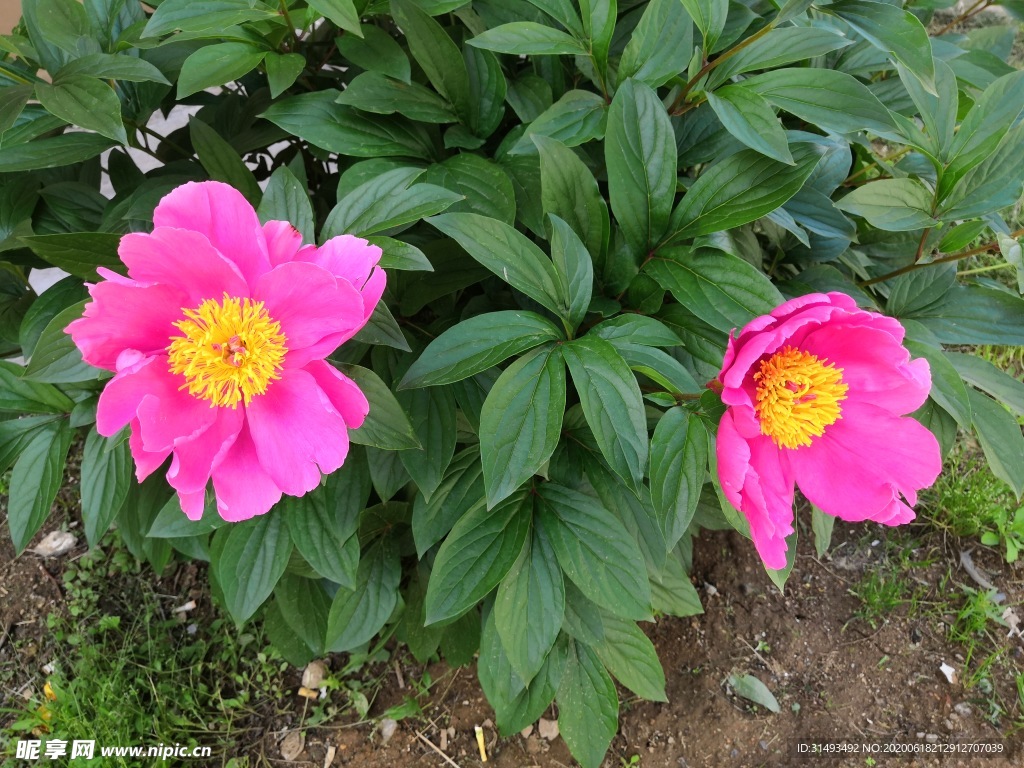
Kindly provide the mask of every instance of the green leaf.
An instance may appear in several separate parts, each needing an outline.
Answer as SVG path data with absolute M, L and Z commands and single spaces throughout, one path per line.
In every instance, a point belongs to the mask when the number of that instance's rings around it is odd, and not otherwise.
M 752 675 L 747 674 L 740 676 L 730 675 L 727 681 L 737 695 L 763 707 L 774 713 L 780 713 L 780 706 L 776 698 L 762 681 Z
M 24 107 L 33 94 L 33 87 L 29 85 L 14 85 L 0 89 L 0 135 L 16 122 Z
M 379 264 L 381 268 L 388 270 L 424 271 L 433 272 L 433 267 L 427 258 L 420 249 L 401 241 L 392 238 L 380 236 L 372 236 L 366 238 L 369 243 L 378 247 L 383 251 Z
M 911 11 L 887 3 L 864 0 L 841 0 L 843 1 L 824 6 L 824 10 L 843 19 L 873 45 L 881 50 L 888 52 L 918 78 L 929 92 L 935 93 L 935 72 L 930 41 L 925 27 Z
M 340 53 L 351 62 L 368 71 L 378 72 L 398 79 L 404 82 L 410 82 L 410 63 L 404 51 L 394 38 L 384 30 L 371 24 L 362 26 L 362 38 L 346 35 L 336 38 L 336 44 Z
M 292 544 L 283 514 L 273 512 L 223 529 L 217 535 L 225 535 L 225 543 L 213 565 L 217 572 L 218 582 L 223 593 L 227 610 L 238 626 L 248 620 L 270 595 L 287 567 L 292 550 Z
M 465 320 L 449 329 L 432 341 L 406 373 L 400 385 L 402 389 L 446 384 L 461 380 L 494 366 L 514 355 L 520 354 L 544 342 L 560 340 L 562 334 L 550 321 L 533 312 L 508 310 L 481 315 Z
M 548 26 L 528 21 L 523 21 L 504 24 L 486 31 L 468 41 L 473 46 L 501 53 L 520 55 L 555 55 L 564 54 L 587 55 L 589 52 L 580 41 L 570 35 Z
M 657 319 L 637 314 L 622 314 L 597 324 L 590 332 L 616 346 L 622 343 L 659 347 L 682 346 L 682 340 Z
M 168 539 L 201 537 L 228 524 L 218 514 L 215 496 L 208 493 L 206 497 L 202 519 L 194 521 L 189 519 L 182 510 L 177 494 L 171 496 L 156 515 L 145 534 L 147 537 Z
M 86 438 L 81 468 L 81 499 L 84 528 L 90 547 L 96 547 L 102 537 L 107 531 L 127 497 L 133 481 L 132 472 L 132 460 L 127 440 L 117 441 L 111 444 L 97 433 L 95 429 L 91 429 Z
M 522 491 L 489 510 L 482 502 L 472 508 L 457 522 L 439 550 L 435 560 L 426 596 L 426 624 L 432 624 L 458 618 L 494 589 L 510 570 L 522 550 L 530 529 L 530 521 L 533 505 L 531 496 Z
M 350 440 L 354 443 L 371 446 L 387 450 L 401 450 L 421 447 L 416 437 L 408 417 L 386 384 L 371 370 L 355 365 L 341 366 L 342 372 L 353 380 L 369 401 L 370 407 L 366 420 L 360 428 L 349 432 Z
M 21 554 L 46 520 L 61 484 L 65 461 L 74 432 L 64 420 L 49 423 L 32 433 L 14 464 L 10 477 L 7 516 L 15 554 Z
M 668 702 L 665 690 L 665 675 L 653 644 L 635 622 L 607 615 L 603 619 L 604 635 L 602 641 L 593 648 L 602 663 L 626 688 L 642 698 L 652 701 Z
M 530 352 L 517 360 L 502 373 L 487 396 L 480 417 L 480 438 L 484 480 L 488 506 L 493 506 L 510 495 L 525 481 L 532 477 L 552 454 L 560 436 L 566 396 L 564 364 L 556 346 L 549 345 Z
M 52 114 L 72 124 L 97 133 L 123 144 L 127 144 L 127 136 L 122 122 L 120 102 L 112 88 L 101 80 L 85 75 L 75 75 L 61 79 L 58 84 L 36 83 L 36 98 Z
M 391 540 L 385 537 L 373 545 L 363 555 L 359 563 L 355 590 L 340 589 L 333 600 L 327 622 L 326 647 L 331 653 L 351 650 L 367 642 L 378 633 L 393 613 L 398 600 L 398 588 L 401 576 L 399 553 Z
M 916 357 L 923 357 L 928 361 L 931 373 L 932 385 L 930 396 L 945 410 L 956 419 L 957 423 L 964 429 L 970 429 L 972 422 L 972 415 L 968 392 L 960 375 L 942 351 L 923 343 L 906 340 L 903 345 Z
M 703 49 L 706 55 L 715 50 L 716 45 L 724 30 L 729 10 L 728 0 L 682 0 L 682 4 L 704 37 Z
M 597 337 L 587 336 L 562 345 L 562 354 L 570 370 L 585 415 L 603 455 L 613 470 L 636 490 L 641 485 L 647 464 L 648 443 L 643 401 L 639 387 L 629 367 L 611 344 Z
M 360 14 L 352 0 L 306 0 L 309 6 L 327 18 L 337 26 L 342 29 L 352 33 L 357 36 L 362 36 L 360 20 Z
M 435 544 L 448 534 L 454 524 L 479 503 L 484 496 L 481 465 L 478 448 L 472 447 L 457 454 L 449 465 L 445 476 L 437 490 L 428 500 L 422 493 L 417 495 L 412 514 L 412 527 L 417 553 L 420 558 Z
M 309 565 L 320 575 L 340 585 L 344 590 L 356 587 L 356 572 L 359 556 L 359 542 L 356 536 L 360 515 L 368 500 L 371 486 L 367 463 L 362 451 L 352 450 L 342 468 L 328 476 L 325 488 L 319 488 L 301 497 L 284 497 L 280 505 L 296 548 Z
M 1019 501 L 1024 492 L 1024 436 L 1015 418 L 1004 408 L 988 397 L 972 389 L 967 389 L 973 414 L 973 425 L 989 465 L 994 474 L 1012 488 Z
M 795 165 L 779 162 L 752 150 L 742 150 L 717 163 L 702 174 L 690 188 L 672 215 L 668 243 L 738 227 L 762 217 L 783 205 L 798 192 L 817 167 L 822 156 L 814 145 L 804 144 L 797 147 L 793 153 Z
M 346 106 L 335 104 L 340 92 L 331 89 L 280 99 L 260 115 L 289 133 L 330 152 L 348 156 L 368 158 L 394 156 L 428 158 L 435 152 L 432 143 L 421 127 L 398 118 L 382 116 L 370 116 Z
M 129 55 L 101 53 L 94 53 L 77 58 L 61 68 L 54 78 L 54 82 L 63 82 L 65 78 L 77 75 L 87 75 L 105 80 L 112 79 L 127 82 L 155 82 L 167 85 L 171 84 L 158 68 L 146 60 Z
M 606 251 L 610 226 L 608 209 L 592 173 L 573 151 L 554 139 L 539 134 L 531 137 L 540 152 L 541 198 L 544 211 L 559 217 L 566 222 L 584 243 L 588 252 L 597 259 Z
M 183 62 L 177 85 L 177 98 L 181 99 L 204 89 L 235 81 L 257 67 L 268 53 L 249 43 L 233 42 L 226 42 L 203 47 L 193 53 Z
M 763 155 L 790 165 L 795 164 L 789 149 L 787 137 L 781 123 L 765 99 L 741 85 L 728 85 L 707 94 L 707 101 L 726 129 L 741 142 Z
M 84 53 L 83 48 L 88 49 L 88 43 L 92 43 L 88 17 L 82 5 L 68 0 L 31 0 L 21 4 L 28 33 L 42 64 L 51 73 L 56 71 L 55 60 L 63 63 L 68 58 L 61 55 L 60 51 L 75 54 Z M 54 50 L 49 46 L 54 46 L 61 51 Z
M 530 683 L 541 669 L 559 633 L 563 620 L 565 597 L 562 573 L 552 546 L 540 529 L 535 527 L 512 567 L 499 585 L 494 607 L 496 629 L 513 669 L 526 684 Z
M 0 473 L 6 472 L 15 462 L 29 443 L 40 433 L 59 421 L 60 417 L 53 415 L 25 416 L 20 418 L 0 420 Z
M 579 90 L 571 90 L 564 94 L 561 98 L 529 124 L 522 136 L 509 152 L 511 154 L 531 154 L 536 152 L 536 147 L 532 140 L 532 136 L 543 135 L 559 141 L 567 147 L 577 146 L 604 135 L 607 116 L 607 104 L 600 96 L 592 92 Z
M 701 420 L 681 407 L 675 407 L 666 412 L 658 423 L 651 441 L 650 483 L 653 503 L 662 522 L 668 548 L 673 549 L 689 527 L 695 513 L 707 470 L 707 434 Z
M 445 387 L 435 387 L 427 389 L 399 392 L 398 400 L 412 416 L 413 428 L 422 447 L 401 452 L 399 457 L 422 494 L 429 500 L 441 482 L 454 453 L 456 438 L 456 403 L 452 389 Z
M 261 222 L 265 223 L 272 220 L 287 221 L 301 233 L 303 242 L 308 244 L 315 242 L 314 225 L 314 217 L 311 203 L 304 184 L 285 166 L 280 166 L 272 173 L 257 210 Z
M 200 162 L 213 180 L 224 182 L 238 190 L 253 205 L 258 203 L 262 195 L 260 188 L 252 172 L 245 164 L 234 148 L 218 134 L 216 130 L 194 116 L 189 122 L 190 137 Z
M 476 138 L 488 137 L 497 130 L 505 114 L 504 102 L 508 91 L 508 85 L 498 58 L 491 52 L 471 46 L 464 46 L 463 53 L 470 81 L 470 98 L 473 109 L 469 116 L 468 125 Z
M 456 123 L 458 118 L 449 104 L 432 90 L 416 83 L 408 83 L 377 72 L 364 72 L 353 79 L 338 98 L 338 102 L 352 106 L 368 112 L 387 114 L 399 113 L 413 120 L 431 123 Z
M 850 75 L 839 71 L 819 68 L 784 68 L 749 77 L 743 82 L 745 87 L 762 96 L 774 105 L 828 131 L 839 133 L 854 133 L 864 130 L 899 141 L 896 125 L 890 113 L 868 88 Z
M 812 506 L 812 529 L 814 537 L 815 550 L 819 559 L 826 553 L 830 545 L 832 536 L 833 529 L 836 518 L 823 512 L 817 508 Z
M 922 321 L 943 344 L 999 344 L 1024 345 L 1024 300 L 1004 290 L 979 286 L 966 286 L 954 285 L 942 295 L 941 299 L 906 316 Z
M 967 383 L 979 388 L 1010 408 L 1020 416 L 1024 416 L 1024 384 L 987 361 L 973 355 L 956 352 L 946 352 L 946 356 Z
M 601 764 L 613 737 L 618 729 L 618 698 L 613 681 L 593 651 L 589 647 L 574 640 L 570 644 L 567 664 L 558 689 L 557 698 L 559 710 L 559 730 L 572 754 L 584 768 L 598 768 Z
M 594 65 L 600 74 L 607 70 L 609 52 L 615 28 L 617 13 L 617 0 L 580 0 L 580 6 L 585 39 L 589 42 L 590 52 Z
M 920 182 L 905 178 L 873 181 L 859 187 L 834 204 L 839 210 L 865 218 L 873 226 L 889 231 L 899 231 L 918 230 L 939 224 L 932 216 L 933 196 Z
M 0 148 L 0 174 L 60 167 L 77 163 L 93 158 L 113 146 L 118 141 L 96 134 L 75 132 L 47 138 L 38 138 L 24 144 L 11 144 Z
M 383 174 L 361 185 L 342 199 L 329 215 L 321 233 L 322 241 L 344 233 L 364 236 L 385 232 L 417 221 L 424 217 L 442 212 L 463 197 L 433 184 L 410 183 L 419 175 L 417 169 L 399 168 Z
M 636 620 L 650 619 L 650 587 L 639 547 L 618 519 L 592 498 L 549 481 L 539 487 L 540 503 L 537 520 L 554 547 L 560 566 L 585 596 L 616 615 Z
M 681 561 L 678 546 L 676 551 L 670 554 L 666 561 L 666 567 L 659 573 L 651 577 L 652 598 L 654 610 L 673 616 L 684 617 L 702 614 L 703 609 L 698 592 L 690 580 Z
M 783 302 L 783 297 L 765 275 L 748 263 L 734 256 L 719 251 L 701 250 L 693 252 L 683 248 L 671 248 L 660 250 L 658 256 L 647 264 L 645 270 L 664 288 L 670 291 L 680 303 L 698 317 L 714 327 L 727 333 L 735 328 L 740 328 L 755 317 L 766 314 Z
M 86 301 L 82 301 L 69 307 L 58 314 L 46 325 L 37 343 L 24 375 L 26 380 L 50 383 L 73 383 L 97 380 L 103 372 L 82 361 L 81 353 L 65 330 L 70 322 L 81 317 Z
M 228 27 L 246 22 L 273 18 L 278 15 L 276 11 L 256 7 L 248 0 L 164 0 L 150 18 L 142 32 L 142 38 L 159 36 L 175 30 L 189 32 L 201 32 L 213 30 L 222 30 Z
M 50 264 L 86 280 L 96 281 L 100 279 L 95 267 L 101 266 L 124 273 L 125 267 L 116 254 L 121 235 L 102 232 L 79 232 L 28 236 L 20 238 L 35 254 Z
M 428 219 L 429 223 L 456 241 L 479 263 L 514 287 L 564 319 L 568 318 L 569 302 L 552 262 L 538 247 L 511 226 L 478 214 L 466 213 L 451 213 Z
M 384 302 L 378 302 L 365 326 L 353 337 L 354 341 L 367 344 L 388 346 L 407 352 L 411 351 L 408 342 L 397 321 Z
M 4 411 L 17 413 L 62 414 L 70 413 L 74 406 L 73 401 L 53 385 L 30 382 L 21 378 L 24 372 L 23 367 L 8 361 L 0 361 L 0 412 Z
M 757 69 L 767 70 L 821 56 L 854 43 L 836 30 L 825 28 L 798 26 L 774 28 L 724 61 L 709 74 L 706 88 L 709 92 L 736 75 Z
M 681 2 L 677 0 L 653 0 L 648 5 L 624 50 L 619 64 L 618 77 L 623 81 L 630 78 L 643 82 L 653 88 L 659 87 L 686 68 L 693 50 L 692 37 L 693 24 Z
M 463 122 L 468 121 L 472 111 L 469 77 L 464 59 L 458 48 L 446 32 L 431 16 L 410 0 L 391 0 L 391 8 L 395 21 L 405 34 L 413 57 L 420 65 L 429 80 L 440 94 L 450 102 Z
M 274 605 L 280 612 L 282 618 L 289 626 L 316 655 L 322 655 L 325 651 L 326 623 L 331 603 L 319 582 L 313 580 L 286 573 L 278 583 L 274 591 Z
M 609 196 L 611 207 L 629 245 L 637 253 L 647 254 L 660 239 L 667 228 L 675 192 L 677 151 L 673 129 L 664 106 L 654 91 L 639 81 L 626 80 L 618 89 L 609 110 L 605 154 L 608 171 Z
M 486 616 L 482 627 L 478 673 L 480 683 L 489 703 L 494 707 L 499 734 L 508 737 L 535 722 L 544 713 L 554 698 L 566 666 L 567 654 L 567 643 L 564 635 L 559 636 L 540 670 L 528 686 L 522 681 L 511 666 L 495 626 L 494 610 Z
M 586 247 L 570 226 L 555 214 L 550 213 L 552 258 L 559 278 L 563 285 L 563 293 L 568 296 L 570 302 L 568 321 L 570 327 L 577 327 L 585 317 L 592 299 L 594 279 L 594 270 L 591 256 Z
M 498 164 L 474 154 L 463 153 L 431 166 L 424 173 L 418 181 L 438 185 L 466 198 L 455 203 L 447 210 L 452 213 L 461 212 L 477 213 L 513 225 L 516 213 L 515 190 L 507 172 Z
M 263 60 L 270 90 L 271 98 L 275 99 L 293 85 L 306 66 L 306 59 L 300 54 L 294 53 L 280 54 L 273 52 L 268 52 Z

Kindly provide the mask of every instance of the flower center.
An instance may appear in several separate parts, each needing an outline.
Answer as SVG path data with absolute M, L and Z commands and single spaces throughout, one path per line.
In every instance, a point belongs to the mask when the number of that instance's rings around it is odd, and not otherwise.
M 841 418 L 840 402 L 845 399 L 848 385 L 842 382 L 842 370 L 813 355 L 788 346 L 761 362 L 759 371 L 753 375 L 757 384 L 755 409 L 759 418 L 762 434 L 771 437 L 778 447 L 793 448 L 811 445 L 811 436 L 822 436 L 825 428 Z
M 181 388 L 187 388 L 190 395 L 211 401 L 211 406 L 228 406 L 235 408 L 242 399 L 247 405 L 253 397 L 264 394 L 271 380 L 278 379 L 287 346 L 279 322 L 272 320 L 262 302 L 253 302 L 248 298 L 234 298 L 225 293 L 222 301 L 208 299 L 194 309 L 182 309 L 186 318 L 173 324 L 184 334 L 172 338 L 168 351 L 171 373 L 184 375 L 186 382 Z

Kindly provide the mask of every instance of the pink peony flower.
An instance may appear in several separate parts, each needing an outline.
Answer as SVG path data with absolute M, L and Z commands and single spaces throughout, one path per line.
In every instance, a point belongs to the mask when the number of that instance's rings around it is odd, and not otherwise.
M 858 308 L 852 298 L 839 292 L 798 297 L 747 324 L 735 337 L 731 334 L 719 379 L 727 409 L 720 424 L 717 442 L 718 471 L 725 497 L 748 519 L 753 541 L 767 568 L 780 569 L 786 567 L 786 536 L 793 532 L 794 484 L 820 510 L 848 521 L 872 520 L 892 526 L 913 520 L 917 491 L 933 484 L 941 469 L 940 448 L 932 432 L 906 415 L 923 405 L 932 384 L 927 360 L 913 359 L 902 345 L 905 331 L 897 320 Z
M 300 496 L 316 487 L 324 474 L 342 466 L 349 448 L 348 430 L 360 427 L 368 411 L 368 402 L 356 384 L 323 359 L 365 325 L 385 288 L 386 275 L 377 265 L 381 249 L 351 235 L 337 236 L 320 247 L 302 245 L 300 234 L 287 222 L 273 220 L 262 226 L 250 204 L 233 187 L 217 182 L 187 183 L 165 196 L 155 210 L 153 232 L 122 237 L 118 251 L 130 277 L 99 269 L 105 280 L 89 287 L 92 299 L 82 316 L 66 328 L 88 363 L 117 372 L 100 395 L 96 422 L 99 433 L 108 437 L 130 423 L 130 446 L 140 482 L 172 457 L 167 477 L 191 520 L 202 517 L 206 484 L 212 478 L 220 515 L 231 522 L 266 513 L 285 494 Z

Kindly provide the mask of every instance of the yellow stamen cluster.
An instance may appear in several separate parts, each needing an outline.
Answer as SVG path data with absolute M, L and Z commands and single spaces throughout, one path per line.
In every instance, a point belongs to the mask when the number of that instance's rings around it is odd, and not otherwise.
M 788 346 L 760 362 L 760 370 L 753 375 L 757 384 L 755 409 L 760 421 L 762 434 L 771 437 L 778 447 L 792 448 L 811 445 L 811 436 L 821 436 L 826 428 L 841 418 L 840 402 L 846 399 L 848 385 L 842 382 L 842 370 L 811 354 Z
M 254 396 L 265 394 L 270 381 L 278 379 L 287 347 L 279 322 L 272 320 L 262 302 L 254 302 L 247 298 L 234 298 L 225 293 L 222 301 L 208 299 L 194 309 L 182 308 L 185 318 L 174 324 L 184 335 L 173 337 L 168 348 L 170 372 L 186 377 L 182 387 L 195 397 L 208 400 L 215 406 L 236 408 L 241 400 L 247 405 Z

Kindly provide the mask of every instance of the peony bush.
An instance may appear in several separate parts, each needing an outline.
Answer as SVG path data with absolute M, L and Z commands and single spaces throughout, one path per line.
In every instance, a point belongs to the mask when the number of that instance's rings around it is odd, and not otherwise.
M 10 536 L 21 553 L 46 521 L 70 454 L 81 455 L 81 519 L 92 547 L 114 526 L 127 547 L 159 572 L 175 558 L 205 560 L 214 595 L 238 624 L 259 618 L 279 651 L 293 663 L 395 637 L 418 659 L 475 665 L 502 734 L 517 732 L 556 704 L 561 733 L 582 766 L 599 766 L 618 725 L 619 685 L 644 699 L 665 699 L 665 676 L 640 623 L 702 610 L 688 573 L 700 530 L 732 528 L 749 537 L 780 589 L 792 568 L 801 530 L 826 548 L 833 518 L 897 525 L 913 519 L 917 491 L 933 483 L 958 431 L 974 432 L 997 477 L 1024 493 L 1024 384 L 968 353 L 975 344 L 1024 344 L 1024 266 L 1014 210 L 1024 190 L 1024 75 L 1008 63 L 1017 22 L 956 32 L 929 22 L 950 0 L 906 4 L 868 0 L 279 0 L 23 0 L 23 23 L 0 41 L 0 446 Z M 987 253 L 986 267 L 962 268 Z

